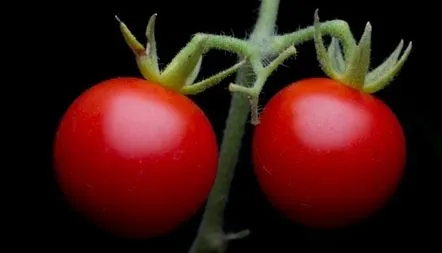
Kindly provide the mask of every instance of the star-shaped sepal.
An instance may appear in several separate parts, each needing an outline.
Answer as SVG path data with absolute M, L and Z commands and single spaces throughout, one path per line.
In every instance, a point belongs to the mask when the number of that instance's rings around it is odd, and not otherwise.
M 165 87 L 176 90 L 183 94 L 196 94 L 201 92 L 208 88 L 217 84 L 227 77 L 236 72 L 246 61 L 245 59 L 228 68 L 198 82 L 195 82 L 200 71 L 203 55 L 210 49 L 206 44 L 207 36 L 195 35 L 192 39 L 183 49 L 179 51 L 167 66 L 163 69 L 159 68 L 157 53 L 157 46 L 155 38 L 155 23 L 157 14 L 153 14 L 150 18 L 146 30 L 146 35 L 147 41 L 146 46 L 142 45 L 131 32 L 127 26 L 117 17 L 116 18 L 120 25 L 121 32 L 127 44 L 134 54 L 138 68 L 144 78 Z
M 412 47 L 412 42 L 409 43 L 402 56 L 400 56 L 404 43 L 402 39 L 396 48 L 385 61 L 374 69 L 370 69 L 372 25 L 368 22 L 358 43 L 351 48 L 345 50 L 346 54 L 342 52 L 341 45 L 337 38 L 332 38 L 328 48 L 324 44 L 321 32 L 321 25 L 318 14 L 318 10 L 316 10 L 314 16 L 314 26 L 315 30 L 314 39 L 316 52 L 321 68 L 327 76 L 342 83 L 361 90 L 367 93 L 374 93 L 382 89 L 392 82 L 395 76 L 399 73 L 410 54 Z

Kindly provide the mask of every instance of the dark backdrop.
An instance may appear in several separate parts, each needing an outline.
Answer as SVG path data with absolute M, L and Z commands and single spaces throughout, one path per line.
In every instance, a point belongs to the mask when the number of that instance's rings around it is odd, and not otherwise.
M 394 250 L 415 249 L 423 252 L 431 241 L 429 228 L 434 224 L 432 213 L 436 202 L 428 179 L 434 176 L 435 169 L 441 167 L 440 159 L 436 159 L 435 147 L 437 112 L 437 77 L 429 76 L 432 57 L 421 52 L 433 46 L 420 25 L 437 19 L 426 12 L 430 8 L 421 1 L 406 6 L 403 1 L 390 1 L 370 2 L 356 1 L 351 3 L 282 0 L 278 22 L 278 32 L 286 32 L 312 24 L 314 9 L 319 7 L 321 20 L 338 18 L 348 20 L 357 39 L 360 35 L 366 22 L 370 21 L 373 27 L 373 63 L 377 65 L 394 50 L 401 37 L 407 42 L 413 39 L 414 49 L 400 76 L 388 87 L 376 94 L 392 108 L 403 125 L 408 140 L 408 158 L 405 178 L 395 198 L 384 210 L 362 224 L 341 231 L 323 232 L 308 230 L 286 220 L 275 212 L 261 195 L 251 171 L 249 152 L 250 135 L 252 127 L 248 126 L 226 216 L 226 227 L 231 230 L 251 229 L 252 233 L 250 237 L 232 244 L 231 252 L 254 252 L 258 249 L 269 252 L 376 252 L 386 249 Z M 50 64 L 41 83 L 45 97 L 38 102 L 45 105 L 44 113 L 50 116 L 43 122 L 43 146 L 39 144 L 39 150 L 45 150 L 45 162 L 43 166 L 32 167 L 38 176 L 31 179 L 39 186 L 33 190 L 31 212 L 26 215 L 38 224 L 22 229 L 22 234 L 29 238 L 39 238 L 39 243 L 53 246 L 55 242 L 60 242 L 63 248 L 81 247 L 82 251 L 98 244 L 102 250 L 115 248 L 130 252 L 134 247 L 144 252 L 186 252 L 195 234 L 200 216 L 196 216 L 178 230 L 168 236 L 154 240 L 138 241 L 126 241 L 111 237 L 101 232 L 71 211 L 64 201 L 54 179 L 51 164 L 51 146 L 54 132 L 60 118 L 71 102 L 86 89 L 101 80 L 118 76 L 139 76 L 133 56 L 121 37 L 114 15 L 118 15 L 144 43 L 145 26 L 151 13 L 158 13 L 156 31 L 159 55 L 163 64 L 168 63 L 171 58 L 189 39 L 196 32 L 221 33 L 242 37 L 251 30 L 258 8 L 258 0 L 188 1 L 163 0 L 159 1 L 119 1 L 115 4 L 77 3 L 67 3 L 63 2 L 45 6 L 44 28 L 33 38 L 47 41 L 42 44 Z M 293 80 L 322 74 L 315 57 L 313 43 L 309 42 L 300 47 L 297 59 L 289 61 L 272 76 L 265 88 L 261 101 L 262 105 L 279 89 Z M 200 95 L 192 97 L 201 107 L 212 121 L 220 140 L 228 108 L 230 95 L 226 89 L 227 79 L 224 83 Z M 230 65 L 236 58 L 223 53 L 211 52 L 204 60 L 202 74 L 206 75 Z

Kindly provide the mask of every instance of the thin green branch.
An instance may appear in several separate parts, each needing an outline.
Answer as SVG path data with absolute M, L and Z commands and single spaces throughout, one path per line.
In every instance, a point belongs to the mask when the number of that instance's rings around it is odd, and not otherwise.
M 224 211 L 227 204 L 229 195 L 231 182 L 234 176 L 234 170 L 238 161 L 239 151 L 241 147 L 241 142 L 248 117 L 249 109 L 249 102 L 242 93 L 233 94 L 226 126 L 224 133 L 219 159 L 218 173 L 216 178 L 216 182 L 211 191 L 197 236 L 191 248 L 190 253 L 223 252 L 227 249 L 227 241 L 223 230 L 224 216 Z
M 314 14 L 314 36 L 313 36 L 316 53 L 317 59 L 320 64 L 321 69 L 322 69 L 325 74 L 333 79 L 339 79 L 341 78 L 339 73 L 334 71 L 332 63 L 330 59 L 330 57 L 322 38 L 322 26 L 319 20 L 318 11 L 317 9 Z
M 340 40 L 344 48 L 344 54 L 347 59 L 350 55 L 352 50 L 356 44 L 356 42 L 352 34 L 349 26 L 347 22 L 342 20 L 334 20 L 321 23 L 320 27 L 321 33 L 334 37 Z M 295 46 L 302 43 L 313 40 L 315 32 L 314 26 L 309 26 L 309 27 L 302 29 L 295 32 L 277 36 L 274 38 L 273 47 L 276 51 L 281 51 L 290 46 L 293 45 Z
M 244 56 L 249 56 L 252 54 L 247 41 L 242 40 L 234 37 L 222 35 L 218 35 L 202 33 L 196 33 L 192 39 L 193 40 L 198 40 L 202 38 L 204 41 L 205 52 L 211 49 L 215 49 L 222 50 Z
M 245 59 L 231 67 L 227 69 L 201 81 L 193 84 L 185 85 L 181 90 L 182 94 L 189 95 L 194 95 L 200 93 L 209 88 L 215 85 L 220 82 L 225 78 L 231 75 L 237 71 L 243 65 L 248 61 Z
M 275 26 L 278 12 L 279 4 L 279 0 L 262 0 L 259 13 L 258 18 L 253 31 L 250 37 L 250 41 L 255 41 L 255 44 L 260 44 L 259 40 L 270 38 L 274 35 L 275 30 Z
M 192 253 L 206 253 L 213 252 L 222 253 L 227 250 L 229 238 L 234 238 L 237 236 L 226 236 L 223 230 L 224 213 L 228 200 L 230 188 L 241 147 L 241 143 L 244 132 L 245 125 L 247 121 L 250 110 L 249 102 L 246 95 L 239 93 L 233 93 L 232 99 L 221 145 L 218 168 L 218 173 L 213 187 L 209 196 L 198 232 L 189 252 Z M 256 34 L 256 36 L 270 37 L 269 31 L 274 30 L 279 1 L 273 0 L 262 0 L 260 12 L 255 30 L 252 34 Z M 256 77 L 249 75 L 250 71 L 254 67 L 249 64 L 245 64 L 237 73 L 235 82 L 247 86 L 254 83 Z M 250 45 L 250 48 L 256 48 L 251 44 L 247 44 L 243 49 Z M 248 42 L 252 43 L 253 39 Z M 250 55 L 252 59 L 254 55 Z M 241 236 L 244 233 L 240 232 Z M 262 45 L 257 47 L 261 48 Z

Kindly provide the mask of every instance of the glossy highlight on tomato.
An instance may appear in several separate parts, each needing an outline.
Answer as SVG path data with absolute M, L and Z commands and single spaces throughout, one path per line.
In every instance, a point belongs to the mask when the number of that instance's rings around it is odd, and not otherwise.
M 175 229 L 197 212 L 208 196 L 216 175 L 218 152 L 216 136 L 208 119 L 200 108 L 188 98 L 176 92 L 142 79 L 127 77 L 108 79 L 92 87 L 79 96 L 68 109 L 61 120 L 56 134 L 54 146 L 54 166 L 58 182 L 68 201 L 79 214 L 83 215 L 100 228 L 115 235 L 125 237 L 149 237 L 163 235 Z
M 274 207 L 291 220 L 312 228 L 338 228 L 353 224 L 373 215 L 389 201 L 395 193 L 404 172 L 406 153 L 406 144 L 403 130 L 396 116 L 382 101 L 375 97 L 327 78 L 309 78 L 294 83 L 280 90 L 267 104 L 262 111 L 260 124 L 256 126 L 253 137 L 253 160 L 256 176 L 262 191 Z

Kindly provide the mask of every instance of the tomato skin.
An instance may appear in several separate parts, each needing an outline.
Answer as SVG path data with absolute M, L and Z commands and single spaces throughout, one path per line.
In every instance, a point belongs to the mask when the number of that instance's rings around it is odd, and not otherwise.
M 269 101 L 262 111 L 260 124 L 256 126 L 253 136 L 252 156 L 257 180 L 264 194 L 276 209 L 290 219 L 307 227 L 322 229 L 342 227 L 356 223 L 374 214 L 386 204 L 396 191 L 404 172 L 406 153 L 406 143 L 403 131 L 398 120 L 391 110 L 380 100 L 375 97 L 326 78 L 309 78 L 294 83 L 284 88 Z
M 54 166 L 59 184 L 69 203 L 79 212 L 99 227 L 115 235 L 125 237 L 149 237 L 163 235 L 175 229 L 198 210 L 206 200 L 216 176 L 218 149 L 216 137 L 210 122 L 198 106 L 185 96 L 142 79 L 127 77 L 108 79 L 94 86 L 80 95 L 67 110 L 60 123 L 54 143 Z

